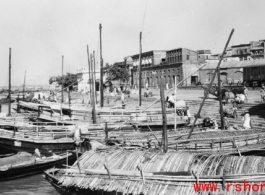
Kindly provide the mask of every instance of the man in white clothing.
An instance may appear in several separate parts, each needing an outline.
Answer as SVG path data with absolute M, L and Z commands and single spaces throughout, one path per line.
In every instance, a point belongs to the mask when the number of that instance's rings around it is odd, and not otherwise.
M 176 95 L 172 94 L 173 95 L 168 98 L 169 106 L 172 108 L 174 108 L 175 104 L 175 96 Z

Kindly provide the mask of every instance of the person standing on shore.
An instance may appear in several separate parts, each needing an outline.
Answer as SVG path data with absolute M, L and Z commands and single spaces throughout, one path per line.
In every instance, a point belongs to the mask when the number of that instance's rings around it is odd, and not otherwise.
M 251 129 L 252 127 L 251 119 L 248 111 L 246 111 L 245 110 L 244 115 L 242 119 L 243 123 L 243 128 L 246 129 Z
M 265 87 L 264 83 L 262 83 L 260 91 L 261 98 L 261 102 L 264 102 L 265 100 Z

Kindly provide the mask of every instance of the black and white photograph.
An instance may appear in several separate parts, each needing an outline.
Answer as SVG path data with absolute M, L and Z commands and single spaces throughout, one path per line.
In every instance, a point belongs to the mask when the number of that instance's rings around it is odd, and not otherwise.
M 265 24 L 265 1 L 259 0 L 75 0 L 0 0 L 0 180 L 0 195 L 265 195 Z

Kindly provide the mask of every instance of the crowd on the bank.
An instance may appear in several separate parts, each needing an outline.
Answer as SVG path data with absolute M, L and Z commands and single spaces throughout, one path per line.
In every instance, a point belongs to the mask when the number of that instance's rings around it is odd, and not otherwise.
M 223 121 L 223 125 L 224 129 L 235 130 L 239 129 L 240 128 L 236 125 L 230 125 L 228 118 L 237 118 L 238 114 L 237 113 L 238 109 L 243 109 L 245 101 L 247 101 L 248 91 L 247 87 L 244 86 L 242 90 L 237 90 L 242 92 L 234 95 L 236 96 L 231 100 L 231 104 L 228 104 L 228 100 L 230 97 L 229 91 L 227 89 L 222 95 Z M 189 108 L 184 100 L 177 100 L 175 95 L 174 92 L 171 96 L 167 96 L 166 101 L 168 109 L 169 108 L 174 108 L 176 109 L 176 113 L 181 116 L 186 116 L 190 119 L 192 117 L 189 111 Z M 242 125 L 243 129 L 251 129 L 252 127 L 251 117 L 250 116 L 249 111 L 245 110 L 242 110 Z M 203 125 L 204 127 L 208 127 L 212 129 L 218 129 L 220 125 L 219 126 L 215 118 L 211 116 L 206 116 L 203 120 Z M 265 102 L 265 84 L 262 84 L 261 87 L 260 92 L 261 98 L 261 102 Z M 221 115 L 221 110 L 220 113 Z

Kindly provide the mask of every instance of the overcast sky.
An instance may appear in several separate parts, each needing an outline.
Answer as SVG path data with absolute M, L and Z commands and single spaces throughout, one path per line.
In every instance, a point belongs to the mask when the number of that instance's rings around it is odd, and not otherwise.
M 62 55 L 64 55 L 65 71 L 76 73 L 77 67 L 87 67 L 87 61 L 86 44 L 90 46 L 90 51 L 94 50 L 99 57 L 99 23 L 102 24 L 103 53 L 104 63 L 122 61 L 124 57 L 139 53 L 139 32 L 143 30 L 143 38 L 142 43 L 143 51 L 156 50 L 165 50 L 183 47 L 195 50 L 210 49 L 214 53 L 221 52 L 232 28 L 236 30 L 230 45 L 248 43 L 252 40 L 265 39 L 265 27 L 264 23 L 265 1 L 261 0 L 251 1 L 247 0 L 132 0 L 50 0 L 0 0 L 0 68 L 0 86 L 8 84 L 8 58 L 9 48 L 12 48 L 12 84 L 22 86 L 25 69 L 27 73 L 27 84 L 48 84 L 48 77 L 61 74 Z

